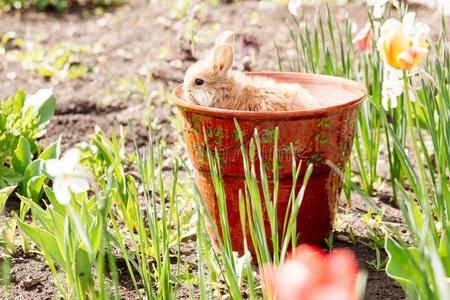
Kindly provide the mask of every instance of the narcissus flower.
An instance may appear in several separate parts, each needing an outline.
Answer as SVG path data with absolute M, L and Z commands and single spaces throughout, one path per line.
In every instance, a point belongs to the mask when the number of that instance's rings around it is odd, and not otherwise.
M 270 265 L 264 266 L 262 270 L 263 286 L 265 294 L 269 299 L 286 300 L 354 300 L 358 299 L 357 286 L 357 279 L 359 272 L 357 263 L 354 257 L 350 251 L 343 249 L 334 250 L 330 255 L 317 248 L 306 245 L 300 245 L 283 264 L 277 267 Z
M 399 6 L 399 1 L 397 0 L 367 0 L 367 5 L 372 6 L 373 6 L 373 13 L 372 13 L 374 18 L 381 18 L 384 14 L 387 3 L 390 2 L 394 7 L 398 8 Z
M 290 0 L 288 4 L 288 9 L 291 14 L 295 16 L 299 15 L 298 14 L 298 11 L 301 6 L 303 2 L 303 0 Z
M 404 70 L 411 70 L 416 68 L 421 62 L 423 58 L 428 52 L 428 43 L 425 41 L 430 29 L 426 24 L 418 22 L 415 26 L 414 23 L 415 13 L 407 13 L 404 17 L 403 22 L 393 19 L 387 20 L 382 26 L 380 32 L 380 37 L 377 43 L 377 47 L 386 63 L 395 69 Z
M 401 71 L 393 69 L 386 70 L 383 78 L 382 99 L 382 105 L 385 110 L 389 110 L 389 107 L 393 108 L 397 107 L 398 98 L 404 91 L 404 84 L 402 79 L 402 75 Z M 390 105 L 388 104 L 390 100 Z
M 46 161 L 46 172 L 53 177 L 53 189 L 56 198 L 61 204 L 66 205 L 70 203 L 71 197 L 71 193 L 77 194 L 82 192 L 89 191 L 91 176 L 89 172 L 79 164 L 80 158 L 80 153 L 78 149 L 69 149 L 60 160 L 54 159 Z

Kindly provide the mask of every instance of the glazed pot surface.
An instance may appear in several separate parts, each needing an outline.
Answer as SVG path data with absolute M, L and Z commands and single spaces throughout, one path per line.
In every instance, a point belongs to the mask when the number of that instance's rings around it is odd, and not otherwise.
M 365 96 L 364 89 L 358 83 L 344 79 L 329 76 L 295 73 L 280 73 L 247 73 L 251 76 L 265 76 L 281 82 L 299 83 L 318 99 L 323 108 L 312 110 L 299 111 L 261 112 L 235 111 L 201 106 L 181 100 L 181 85 L 175 89 L 173 95 L 184 121 L 184 136 L 188 152 L 195 169 L 195 181 L 216 224 L 220 228 L 219 210 L 210 174 L 206 149 L 206 141 L 212 149 L 216 148 L 220 157 L 220 165 L 224 183 L 233 249 L 243 255 L 243 236 L 240 221 L 238 191 L 244 191 L 244 170 L 240 145 L 234 119 L 238 121 L 247 151 L 256 127 L 260 136 L 262 157 L 270 182 L 274 147 L 274 139 L 275 127 L 279 129 L 278 147 L 279 175 L 279 187 L 277 204 L 279 223 L 283 225 L 292 188 L 292 162 L 291 143 L 296 161 L 303 160 L 304 167 L 301 173 L 302 177 L 306 168 L 306 162 L 314 163 L 314 168 L 306 190 L 297 220 L 297 229 L 302 242 L 317 244 L 322 243 L 331 230 L 343 180 L 324 163 L 326 159 L 343 169 L 351 151 L 357 117 L 358 109 Z M 300 188 L 302 181 L 301 177 L 295 188 L 297 193 Z M 265 216 L 267 234 L 269 231 L 269 219 Z M 247 242 L 252 240 L 247 233 Z M 204 129 L 208 141 L 204 140 Z M 250 242 L 250 252 L 254 251 Z M 259 169 L 258 159 L 255 168 Z M 269 187 L 274 187 L 271 181 Z M 214 242 L 215 237 L 211 235 Z

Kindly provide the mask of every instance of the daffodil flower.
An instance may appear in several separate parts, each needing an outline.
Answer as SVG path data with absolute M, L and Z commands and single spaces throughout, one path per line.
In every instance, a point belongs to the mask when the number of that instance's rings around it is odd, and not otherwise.
M 398 0 L 367 0 L 367 5 L 372 6 L 373 6 L 373 17 L 377 19 L 382 17 L 384 14 L 386 5 L 388 2 L 392 3 L 392 5 L 398 8 L 399 7 L 399 3 Z
M 402 79 L 402 73 L 392 69 L 385 72 L 383 83 L 382 92 L 382 105 L 385 110 L 389 110 L 389 107 L 393 108 L 397 107 L 398 102 L 397 99 L 404 91 L 404 85 Z M 388 105 L 390 100 L 390 106 Z
M 407 13 L 404 17 L 402 22 L 395 19 L 389 19 L 383 24 L 380 30 L 380 37 L 377 43 L 377 47 L 386 63 L 395 69 L 404 70 L 413 70 L 419 65 L 428 51 L 428 43 L 426 42 L 426 38 L 430 30 L 426 24 L 420 22 L 414 24 L 415 13 Z
M 53 177 L 53 189 L 56 198 L 62 205 L 69 205 L 72 195 L 73 194 L 77 194 L 83 192 L 88 191 L 90 186 L 89 183 L 91 177 L 88 171 L 79 164 L 80 158 L 80 153 L 78 149 L 72 149 L 67 151 L 61 159 L 54 159 L 46 161 L 46 172 Z
M 295 16 L 299 15 L 298 14 L 298 10 L 302 4 L 303 0 L 290 0 L 288 4 L 288 9 L 291 14 Z

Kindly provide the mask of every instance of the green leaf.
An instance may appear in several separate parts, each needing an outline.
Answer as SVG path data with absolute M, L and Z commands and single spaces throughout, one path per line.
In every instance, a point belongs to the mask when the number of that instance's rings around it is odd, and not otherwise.
M 3 211 L 6 203 L 6 201 L 11 193 L 15 190 L 16 186 L 8 186 L 10 187 L 6 187 L 0 190 L 0 215 Z
M 90 227 L 88 235 L 89 235 L 89 239 L 94 253 L 97 253 L 100 247 L 103 233 L 103 223 L 102 219 L 99 214 L 98 219 L 93 222 L 91 227 Z
M 21 174 L 23 174 L 25 171 L 27 167 L 31 162 L 32 156 L 30 145 L 28 141 L 25 137 L 21 136 L 19 138 L 18 144 L 16 148 L 13 153 L 12 164 L 15 170 Z
M 54 115 L 56 108 L 56 98 L 52 95 L 46 100 L 40 108 L 39 111 L 40 120 L 39 118 L 39 124 L 42 124 L 48 122 Z
M 21 187 L 25 192 L 28 185 L 28 181 L 33 177 L 42 175 L 44 170 L 45 163 L 46 162 L 40 159 L 38 159 L 31 162 L 26 169 L 24 173 L 24 176 Z
M 50 214 L 39 205 L 35 202 L 30 199 L 19 194 L 18 195 L 19 199 L 21 200 L 21 204 L 26 204 L 30 209 L 31 207 L 32 214 L 34 219 L 37 219 L 44 228 L 49 231 L 53 231 L 52 223 Z
M 444 267 L 446 274 L 447 277 L 450 277 L 450 224 L 445 230 L 442 235 L 441 238 L 438 252 Z
M 67 75 L 66 78 L 69 79 L 69 80 L 78 78 L 83 76 L 87 73 L 91 72 L 92 70 L 90 67 L 77 64 L 79 65 L 74 65 L 70 67 Z
M 59 157 L 60 151 L 60 143 L 61 139 L 60 137 L 57 141 L 49 145 L 39 156 L 39 158 L 43 160 L 56 159 Z
M 64 67 L 64 66 L 68 61 L 71 55 L 70 51 L 66 51 L 65 54 L 63 51 L 63 54 L 57 57 L 53 63 L 53 67 L 58 70 L 62 70 Z M 64 51 L 63 49 L 60 50 Z
M 82 289 L 80 289 L 84 291 L 88 290 L 88 287 L 92 286 L 94 282 L 93 283 L 92 271 L 91 273 L 92 265 L 88 252 L 82 247 L 79 247 L 76 252 L 76 262 L 75 260 L 76 274 L 77 276 L 80 281 Z
M 60 250 L 62 254 L 64 250 L 64 233 L 65 219 L 63 215 L 59 214 L 56 210 L 52 208 L 48 208 L 48 212 L 50 213 L 53 230 L 51 231 L 55 234 L 55 239 L 59 242 L 58 244 L 59 250 Z
M 43 192 L 43 186 L 47 179 L 48 179 L 46 175 L 43 174 L 39 176 L 35 176 L 29 179 L 27 183 L 26 192 L 27 196 L 34 200 L 34 201 L 38 201 L 41 197 Z
M 36 70 L 39 74 L 40 75 L 44 77 L 53 77 L 55 74 L 52 68 L 44 66 L 40 66 L 36 68 Z
M 63 270 L 67 270 L 68 265 L 66 267 L 65 261 L 60 250 L 59 251 L 58 243 L 54 235 L 43 229 L 37 226 L 27 224 L 18 219 L 18 224 L 21 230 L 31 239 L 44 251 L 48 253 L 58 264 Z
M 386 273 L 391 277 L 400 283 L 402 286 L 407 287 L 415 282 L 414 274 L 418 271 L 411 266 L 410 261 L 412 259 L 420 259 L 418 255 L 417 249 L 412 247 L 408 248 L 403 248 L 396 242 L 390 238 L 387 238 L 386 241 L 385 249 L 388 255 L 388 261 L 386 267 Z
M 61 215 L 65 216 L 66 214 L 66 206 L 59 203 L 56 198 L 52 189 L 51 190 L 48 186 L 44 185 L 44 190 L 47 197 L 54 209 Z
M 31 107 L 33 111 L 37 112 L 38 118 L 38 125 L 44 124 L 50 120 L 53 116 L 55 112 L 56 106 L 56 100 L 54 96 L 47 90 L 42 90 L 31 96 L 25 100 L 25 103 L 23 109 L 23 114 Z M 46 99 L 41 98 L 46 96 Z

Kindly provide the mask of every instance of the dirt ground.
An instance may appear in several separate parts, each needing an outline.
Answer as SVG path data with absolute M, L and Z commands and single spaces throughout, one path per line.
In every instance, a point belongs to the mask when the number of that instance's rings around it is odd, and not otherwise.
M 139 144 L 146 145 L 146 111 L 152 111 L 152 121 L 159 120 L 158 138 L 165 139 L 169 145 L 179 138 L 166 119 L 175 113 L 168 104 L 152 96 L 151 91 L 163 87 L 168 91 L 181 82 L 185 68 L 202 54 L 203 49 L 212 42 L 216 33 L 229 28 L 237 33 L 237 57 L 236 68 L 251 70 L 277 70 L 273 39 L 282 50 L 289 48 L 289 36 L 285 23 L 290 17 L 286 8 L 270 2 L 247 1 L 211 7 L 206 4 L 194 10 L 198 20 L 195 29 L 198 33 L 196 50 L 192 54 L 186 37 L 189 33 L 189 15 L 176 18 L 172 16 L 174 11 L 172 1 L 157 1 L 129 0 L 124 4 L 100 13 L 94 9 L 77 8 L 59 16 L 51 12 L 19 11 L 0 15 L 0 32 L 14 31 L 18 37 L 38 43 L 48 50 L 59 42 L 101 48 L 79 56 L 81 63 L 92 67 L 93 71 L 82 78 L 71 80 L 46 79 L 39 75 L 23 68 L 20 63 L 0 58 L 0 99 L 13 95 L 18 88 L 24 88 L 29 94 L 46 87 L 52 88 L 58 101 L 56 114 L 41 142 L 45 145 L 61 136 L 64 150 L 80 142 L 88 140 L 96 125 L 107 131 L 111 127 L 116 129 L 121 125 L 126 126 L 129 119 L 136 125 Z M 12 260 L 11 291 L 0 290 L 0 299 L 52 299 L 54 288 L 51 279 L 51 275 L 42 258 L 32 254 L 22 255 L 18 253 Z M 362 267 L 368 271 L 366 299 L 404 299 L 404 294 L 401 288 L 382 271 L 376 271 L 367 264 L 375 258 L 375 252 L 363 243 L 352 245 L 341 241 L 345 233 L 338 235 L 336 246 L 349 247 L 354 251 Z M 353 230 L 362 240 L 367 234 L 367 228 L 360 216 L 369 209 L 364 202 L 355 195 L 351 209 L 343 203 L 340 209 L 340 215 L 347 215 L 341 226 L 343 231 Z M 347 14 L 361 26 L 366 20 L 365 6 L 353 3 L 343 6 L 331 6 L 336 22 L 342 22 Z M 389 190 L 380 189 L 377 202 L 386 209 L 385 221 L 401 227 L 401 213 L 389 203 Z M 414 5 L 420 19 L 426 19 L 436 33 L 441 20 L 437 13 Z M 195 240 L 190 240 L 183 246 L 185 259 L 195 264 Z M 139 91 L 130 82 L 133 75 L 148 79 L 145 83 L 149 91 Z M 257 50 L 256 61 L 244 64 L 242 58 L 249 49 Z M 130 285 L 123 279 L 124 297 L 131 296 Z M 302 14 L 313 15 L 315 8 L 307 8 Z M 10 202 L 9 209 L 13 209 L 16 204 Z M 317 9 L 324 12 L 323 6 Z

